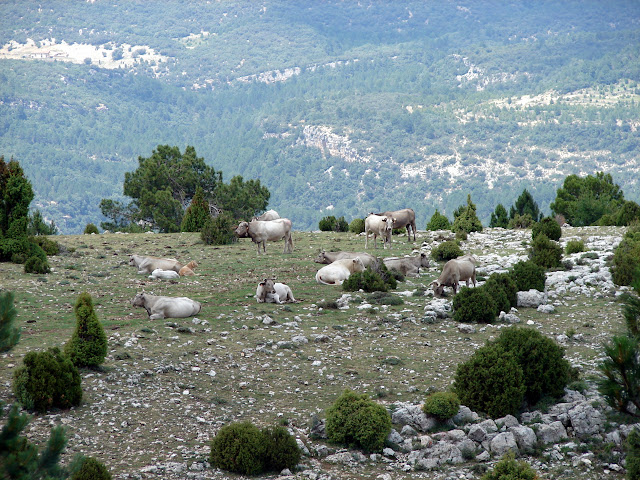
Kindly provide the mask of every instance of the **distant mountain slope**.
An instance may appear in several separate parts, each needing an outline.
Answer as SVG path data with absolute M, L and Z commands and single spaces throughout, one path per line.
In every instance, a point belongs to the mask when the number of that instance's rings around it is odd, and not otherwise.
M 298 229 L 316 228 L 320 217 L 330 214 L 351 219 L 372 211 L 412 206 L 421 229 L 436 208 L 450 216 L 470 193 L 485 224 L 499 201 L 508 208 L 525 187 L 529 189 L 545 212 L 566 175 L 610 171 L 629 199 L 640 200 L 637 188 L 639 151 L 640 7 L 637 2 L 497 2 L 492 1 L 436 2 L 310 2 L 266 1 L 188 2 L 172 1 L 70 2 L 56 0 L 40 5 L 15 1 L 2 3 L 0 39 L 0 154 L 20 161 L 33 184 L 38 207 L 66 233 L 79 233 L 88 222 L 100 223 L 99 199 L 121 197 L 124 172 L 136 169 L 138 156 L 147 157 L 158 144 L 191 145 L 228 180 L 234 175 L 260 179 L 272 192 L 270 207 L 291 218 Z

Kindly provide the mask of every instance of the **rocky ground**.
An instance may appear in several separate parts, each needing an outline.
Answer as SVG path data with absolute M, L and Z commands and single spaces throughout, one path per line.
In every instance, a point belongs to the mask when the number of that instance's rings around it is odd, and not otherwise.
M 565 257 L 566 270 L 548 273 L 546 292 L 520 292 L 520 306 L 489 325 L 457 325 L 451 318 L 451 297 L 436 300 L 426 288 L 442 267 L 436 264 L 419 277 L 400 284 L 397 292 L 406 302 L 398 307 L 375 304 L 370 297 L 317 287 L 313 282 L 315 243 L 297 237 L 296 254 L 300 255 L 296 281 L 288 281 L 301 301 L 290 306 L 256 305 L 251 297 L 256 283 L 215 285 L 209 281 L 225 274 L 212 265 L 220 250 L 207 250 L 199 275 L 178 286 L 141 281 L 124 264 L 129 246 L 99 237 L 84 240 L 89 252 L 70 268 L 70 258 L 58 258 L 52 280 L 40 282 L 3 263 L 2 288 L 17 288 L 55 304 L 65 288 L 78 293 L 73 274 L 98 259 L 110 265 L 110 276 L 91 278 L 81 286 L 92 291 L 109 337 L 109 355 L 102 369 L 83 371 L 84 403 L 78 408 L 34 416 L 26 429 L 31 440 L 44 443 L 52 425 L 65 425 L 69 442 L 65 462 L 77 451 L 100 458 L 118 479 L 187 479 L 238 478 L 208 465 L 209 441 L 221 426 L 242 419 L 260 424 L 286 424 L 305 453 L 298 470 L 266 477 L 316 480 L 370 478 L 385 480 L 429 478 L 478 479 L 507 449 L 515 450 L 545 478 L 591 479 L 624 477 L 624 457 L 621 447 L 634 422 L 614 415 L 593 386 L 603 342 L 624 328 L 617 298 L 623 290 L 613 285 L 607 263 L 622 235 L 622 229 L 565 228 L 561 243 L 582 238 L 588 251 Z M 514 418 L 487 419 L 463 406 L 454 421 L 443 427 L 419 410 L 427 392 L 449 388 L 456 365 L 503 328 L 515 323 L 538 329 L 565 347 L 568 360 L 581 371 L 581 380 L 558 404 Z M 344 387 L 369 394 L 391 411 L 394 427 L 384 452 L 368 455 L 329 444 L 322 438 L 324 412 Z M 181 288 L 201 299 L 213 296 L 197 318 L 149 323 L 138 310 L 126 314 L 106 300 L 123 305 L 134 288 Z M 529 232 L 494 229 L 469 236 L 462 249 L 480 258 L 479 280 L 525 259 Z M 11 353 L 0 355 L 0 397 L 11 402 L 11 373 L 27 350 L 53 344 L 51 336 L 69 326 L 48 329 L 44 319 L 35 316 L 39 309 L 24 292 L 16 306 L 23 311 L 23 339 Z M 421 232 L 420 239 L 408 249 L 428 252 L 448 234 Z M 224 252 L 231 265 L 242 263 L 254 247 L 245 245 Z M 255 264 L 239 266 L 261 276 L 264 262 L 273 257 L 262 257 Z M 320 301 L 338 299 L 339 311 L 327 311 Z M 180 254 L 191 255 L 203 245 L 186 243 Z M 56 307 L 69 316 L 68 299 Z M 135 245 L 162 240 L 138 237 Z M 230 266 L 226 279 L 237 276 Z

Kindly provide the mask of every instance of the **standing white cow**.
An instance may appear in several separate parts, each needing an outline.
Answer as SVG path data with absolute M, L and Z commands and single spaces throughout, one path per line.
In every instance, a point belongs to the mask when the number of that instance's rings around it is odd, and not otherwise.
M 382 216 L 371 214 L 365 218 L 365 233 L 366 237 L 365 244 L 365 248 L 368 248 L 368 242 L 369 232 L 373 233 L 374 244 L 374 248 L 377 248 L 376 240 L 379 235 L 383 241 L 383 248 L 386 249 L 388 243 L 390 248 L 391 235 L 394 221 L 392 217 Z
M 170 318 L 184 318 L 193 316 L 201 311 L 201 304 L 186 297 L 176 297 L 156 296 L 143 293 L 139 293 L 133 298 L 131 302 L 133 306 L 139 306 L 145 308 L 151 320 Z
M 283 253 L 293 253 L 293 242 L 291 234 L 292 222 L 288 219 L 284 218 L 267 221 L 252 220 L 251 222 L 241 222 L 235 230 L 235 234 L 240 238 L 251 238 L 252 241 L 257 244 L 257 250 L 260 255 L 260 247 L 262 244 L 263 252 L 266 253 L 266 241 L 278 241 L 284 237 L 284 248 Z
M 416 228 L 415 213 L 413 209 L 409 208 L 405 208 L 397 211 L 388 211 L 376 214 L 380 216 L 385 216 L 393 218 L 393 229 L 396 229 L 406 227 L 408 240 L 411 241 L 411 231 L 413 231 L 413 241 L 416 241 Z

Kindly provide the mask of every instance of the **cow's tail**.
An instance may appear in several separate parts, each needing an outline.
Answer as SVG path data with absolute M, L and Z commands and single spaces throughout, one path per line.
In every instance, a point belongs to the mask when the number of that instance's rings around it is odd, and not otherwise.
M 323 280 L 322 275 L 318 274 L 316 274 L 316 279 L 318 283 L 326 285 L 335 285 L 335 283 L 330 283 Z

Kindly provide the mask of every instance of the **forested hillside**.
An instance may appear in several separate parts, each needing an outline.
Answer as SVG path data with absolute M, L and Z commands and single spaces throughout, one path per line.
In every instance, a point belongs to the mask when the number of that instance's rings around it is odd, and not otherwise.
M 122 198 L 124 172 L 136 170 L 138 156 L 147 157 L 157 145 L 191 146 L 228 181 L 234 175 L 257 179 L 271 191 L 269 207 L 292 219 L 296 229 L 317 228 L 319 218 L 331 214 L 349 219 L 374 211 L 408 207 L 416 209 L 418 226 L 422 229 L 436 208 L 450 217 L 470 194 L 485 225 L 498 201 L 508 206 L 527 187 L 545 213 L 567 174 L 611 173 L 629 200 L 640 200 L 637 184 L 640 137 L 640 5 L 634 1 L 499 2 L 482 0 L 453 2 L 231 1 L 50 1 L 42 3 L 3 1 L 0 11 L 0 155 L 18 160 L 34 187 L 36 206 L 65 233 L 80 233 L 88 222 L 99 223 L 101 198 Z

